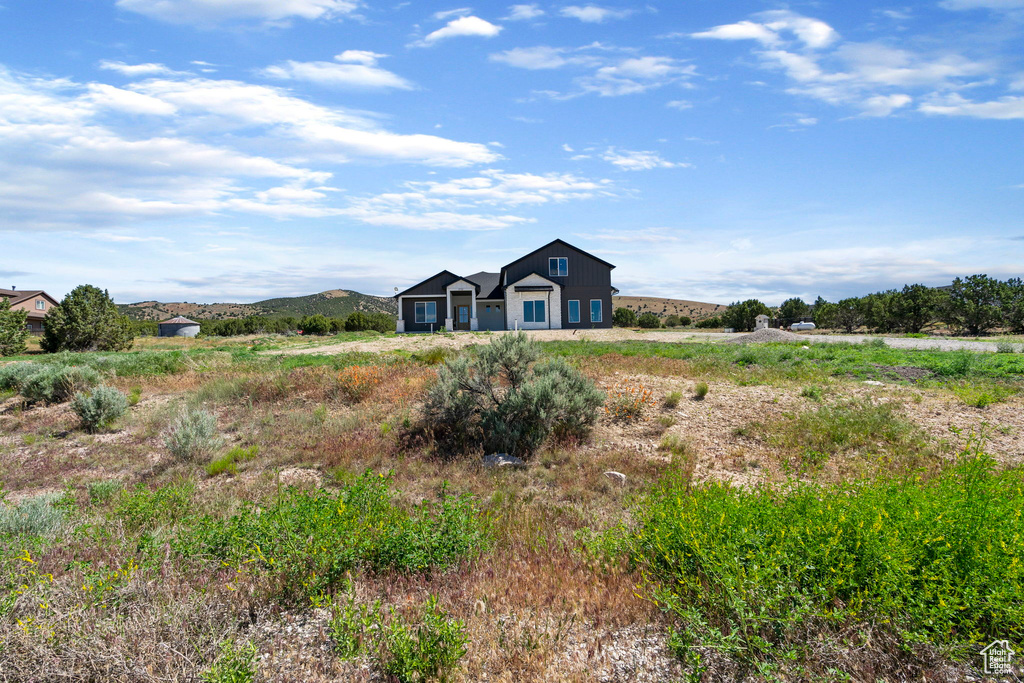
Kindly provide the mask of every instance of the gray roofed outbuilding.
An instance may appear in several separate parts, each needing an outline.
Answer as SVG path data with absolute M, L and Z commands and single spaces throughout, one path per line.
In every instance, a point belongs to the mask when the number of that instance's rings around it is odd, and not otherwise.
M 180 316 L 158 323 L 158 337 L 194 337 L 198 335 L 200 331 L 200 323 L 181 316 Z

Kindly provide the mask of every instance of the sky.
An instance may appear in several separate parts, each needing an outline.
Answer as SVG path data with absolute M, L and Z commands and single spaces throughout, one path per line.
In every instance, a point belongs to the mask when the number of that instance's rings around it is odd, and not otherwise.
M 617 265 L 612 282 L 623 293 L 726 303 L 755 296 L 774 306 L 790 296 L 836 299 L 916 282 L 937 286 L 964 275 L 1021 276 L 1024 264 L 1024 0 L 833 1 L 793 2 L 690 0 L 588 4 L 333 0 L 0 0 L 0 286 L 46 290 L 57 298 L 84 282 L 108 289 L 115 301 L 241 302 L 341 288 L 388 296 L 445 268 L 460 274 L 496 269 L 557 237 Z

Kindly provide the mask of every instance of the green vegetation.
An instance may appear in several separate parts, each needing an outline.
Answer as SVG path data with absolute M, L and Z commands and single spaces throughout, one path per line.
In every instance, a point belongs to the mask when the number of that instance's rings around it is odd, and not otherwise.
M 256 657 L 257 653 L 255 646 L 250 641 L 240 642 L 232 640 L 225 640 L 221 644 L 218 656 L 213 665 L 200 678 L 206 683 L 250 683 L 255 680 L 257 669 Z
M 253 445 L 247 448 L 240 446 L 235 446 L 222 456 L 212 461 L 207 465 L 206 470 L 207 474 L 211 476 L 216 476 L 223 473 L 236 474 L 238 463 L 246 462 L 255 458 L 259 450 L 258 445 Z
M 637 319 L 637 314 L 631 309 L 623 307 L 614 308 L 612 321 L 614 326 L 623 327 L 636 327 L 638 322 Z
M 179 414 L 164 439 L 164 444 L 174 457 L 181 461 L 195 461 L 208 456 L 221 447 L 223 439 L 218 435 L 216 417 L 211 413 L 202 409 L 184 409 Z
M 697 383 L 694 390 L 694 398 L 697 400 L 703 400 L 709 392 L 709 387 L 707 383 L 702 381 Z
M 53 494 L 44 494 L 25 499 L 17 504 L 4 503 L 0 498 L 0 536 L 13 536 L 17 535 L 42 536 L 52 535 L 62 527 L 66 520 L 67 516 L 64 510 L 55 505 L 62 496 Z
M 422 609 L 421 621 L 413 627 L 400 618 L 393 618 L 383 635 L 388 653 L 383 669 L 402 683 L 417 683 L 421 681 L 447 681 L 466 652 L 467 639 L 464 633 L 464 625 L 461 621 L 451 618 L 438 607 L 436 597 L 430 595 Z
M 750 299 L 745 301 L 732 303 L 721 316 L 721 320 L 724 327 L 733 328 L 738 331 L 752 331 L 755 327 L 757 315 L 770 315 L 771 311 L 764 303 L 755 299 Z
M 26 343 L 29 333 L 27 326 L 28 311 L 22 310 L 11 310 L 11 305 L 8 297 L 1 297 L 0 302 L 0 357 L 16 355 L 24 352 L 27 348 Z
M 682 392 L 678 391 L 672 391 L 665 395 L 664 404 L 666 408 L 674 408 L 678 406 L 682 398 Z
M 798 297 L 794 297 L 783 302 L 779 308 L 778 317 L 782 320 L 783 324 L 788 325 L 798 321 L 809 314 L 810 308 L 803 300 Z
M 75 394 L 70 406 L 73 412 L 80 418 L 83 428 L 90 432 L 94 432 L 107 428 L 116 420 L 125 414 L 128 408 L 128 399 L 126 395 L 118 390 L 101 384 L 90 392 L 79 392 Z
M 73 351 L 99 350 L 104 351 L 120 351 L 130 349 L 134 341 L 134 330 L 130 320 L 118 313 L 117 307 L 106 292 L 91 285 L 80 285 L 70 292 L 57 307 L 51 309 L 47 317 L 41 344 L 43 350 L 51 353 L 64 350 Z
M 635 508 L 637 523 L 632 531 L 610 533 L 604 547 L 625 553 L 647 578 L 645 593 L 677 621 L 672 643 L 692 675 L 699 675 L 707 667 L 697 646 L 714 649 L 764 673 L 785 662 L 799 663 L 809 655 L 807 632 L 838 635 L 861 631 L 861 638 L 893 639 L 908 652 L 916 643 L 932 643 L 957 660 L 973 656 L 979 647 L 998 637 L 1019 641 L 1024 635 L 1024 566 L 1020 558 L 1024 475 L 1018 468 L 998 472 L 991 458 L 972 448 L 935 478 L 926 480 L 907 474 L 828 485 L 796 484 L 783 490 L 762 486 L 747 490 L 715 482 L 693 486 L 685 476 L 669 476 Z
M 227 519 L 205 516 L 195 520 L 179 534 L 173 546 L 185 556 L 206 557 L 244 571 L 273 575 L 281 598 L 315 596 L 339 586 L 350 570 L 361 567 L 379 570 L 390 569 L 411 572 L 442 568 L 482 552 L 490 542 L 486 523 L 472 498 L 449 496 L 443 493 L 438 503 L 425 502 L 408 512 L 393 505 L 389 476 L 368 471 L 337 493 L 324 490 L 302 491 L 288 488 L 260 507 L 248 506 Z
M 637 319 L 637 325 L 644 329 L 655 329 L 661 327 L 661 322 L 659 316 L 652 312 L 643 312 Z
M 480 347 L 475 357 L 462 356 L 445 362 L 439 369 L 438 380 L 429 390 L 424 408 L 425 421 L 444 448 L 463 453 L 482 445 L 488 453 L 502 452 L 527 457 L 536 451 L 552 433 L 559 438 L 585 439 L 597 418 L 597 410 L 605 396 L 578 370 L 558 359 L 537 363 L 541 349 L 523 333 L 502 335 L 488 345 Z
M 21 376 L 20 394 L 29 402 L 54 404 L 69 401 L 77 392 L 87 390 L 99 384 L 101 378 L 98 372 L 87 366 L 45 365 L 34 365 L 32 372 Z M 20 369 L 17 373 L 26 373 Z

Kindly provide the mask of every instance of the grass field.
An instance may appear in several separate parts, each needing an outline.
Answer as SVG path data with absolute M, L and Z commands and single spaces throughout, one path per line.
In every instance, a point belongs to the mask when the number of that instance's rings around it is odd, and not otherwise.
M 550 442 L 521 469 L 484 470 L 475 456 L 456 456 L 439 448 L 422 417 L 423 400 L 442 362 L 477 351 L 473 347 L 301 354 L 289 351 L 363 344 L 382 335 L 353 333 L 319 340 L 288 337 L 142 341 L 132 352 L 25 356 L 12 362 L 88 365 L 133 399 L 128 414 L 97 434 L 84 431 L 67 404 L 28 405 L 14 389 L 0 390 L 0 677 L 14 681 L 485 680 L 493 681 L 960 680 L 980 674 L 979 650 L 994 639 L 1024 640 L 1021 493 L 1024 476 L 1024 354 L 899 350 L 872 343 L 823 345 L 552 341 L 541 343 L 543 356 L 565 358 L 608 394 L 594 431 L 584 443 Z M 187 449 L 166 437 L 185 414 L 210 414 L 212 433 L 191 432 Z

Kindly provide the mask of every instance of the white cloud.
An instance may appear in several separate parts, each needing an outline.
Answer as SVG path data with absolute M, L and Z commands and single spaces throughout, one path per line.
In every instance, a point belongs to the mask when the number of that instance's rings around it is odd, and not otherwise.
M 463 16 L 451 21 L 445 26 L 427 35 L 421 40 L 410 45 L 420 47 L 429 47 L 440 41 L 455 37 L 465 36 L 492 37 L 497 35 L 503 28 L 476 16 Z
M 957 94 L 951 94 L 944 97 L 938 97 L 919 106 L 918 110 L 926 114 L 934 115 L 963 116 L 987 119 L 1010 120 L 1024 119 L 1024 97 L 1018 96 L 1008 96 L 985 102 L 977 102 L 966 99 Z
M 651 151 L 633 151 L 627 150 L 617 151 L 613 146 L 601 155 L 601 158 L 623 170 L 629 171 L 650 170 L 658 168 L 678 168 L 691 167 L 691 164 L 673 162 L 663 159 L 658 153 Z
M 458 8 L 456 9 L 435 12 L 432 16 L 433 20 L 442 21 L 446 20 L 452 17 L 459 17 L 468 15 L 472 13 L 472 8 Z
M 634 12 L 631 10 L 616 10 L 599 7 L 594 5 L 578 6 L 566 6 L 559 11 L 563 17 L 574 18 L 586 23 L 602 23 L 610 19 L 621 19 L 627 17 Z
M 103 60 L 99 64 L 100 69 L 115 71 L 130 78 L 159 75 L 178 75 L 183 73 L 171 69 L 162 64 L 156 63 L 147 63 L 131 65 L 119 61 Z
M 980 9 L 1003 10 L 1014 10 L 1024 8 L 1024 0 L 942 0 L 939 5 L 948 10 L 967 10 Z
M 352 14 L 360 7 L 361 3 L 355 0 L 117 0 L 116 4 L 119 8 L 141 14 L 170 23 L 208 25 L 237 21 L 257 21 L 263 23 L 277 23 L 296 18 L 309 20 L 337 18 Z
M 364 51 L 347 51 L 334 58 L 342 63 L 321 61 L 311 62 L 301 62 L 289 60 L 281 64 L 268 67 L 259 72 L 266 77 L 285 80 L 298 80 L 335 88 L 376 90 L 391 89 L 403 89 L 408 90 L 414 87 L 409 81 L 385 69 L 376 66 L 377 59 L 386 56 Z
M 692 35 L 697 38 L 750 39 L 759 45 L 752 51 L 765 69 L 782 72 L 790 81 L 787 92 L 858 110 L 862 116 L 884 117 L 908 106 L 918 94 L 933 97 L 985 81 L 997 69 L 993 64 L 970 59 L 947 49 L 937 49 L 927 53 L 876 43 L 842 42 L 837 32 L 824 22 L 787 11 L 770 11 L 754 15 L 755 20 L 720 26 Z
M 546 14 L 544 10 L 540 9 L 537 4 L 517 4 L 509 7 L 509 13 L 505 20 L 512 21 L 530 20 L 538 18 Z
M 177 111 L 174 105 L 149 96 L 101 83 L 92 83 L 88 85 L 90 101 L 98 106 L 129 114 L 144 114 L 158 116 L 171 116 Z
M 673 100 L 666 103 L 666 107 L 674 109 L 681 111 L 693 108 L 693 104 L 687 101 L 683 100 Z
M 558 48 L 547 46 L 537 46 L 526 48 L 515 48 L 498 53 L 491 54 L 489 58 L 493 61 L 504 63 L 510 66 L 532 70 L 555 69 L 571 64 L 578 64 L 588 61 L 585 57 L 565 56 L 571 51 L 566 48 Z
M 149 242 L 172 243 L 169 238 L 157 236 L 144 236 L 105 232 L 94 233 L 86 234 L 85 237 L 99 241 L 118 243 L 142 243 Z
M 607 97 L 634 94 L 661 87 L 670 83 L 683 81 L 695 75 L 696 67 L 691 64 L 686 64 L 672 58 L 646 56 L 628 58 L 600 68 L 591 76 L 578 79 L 577 83 L 584 92 L 591 92 Z

